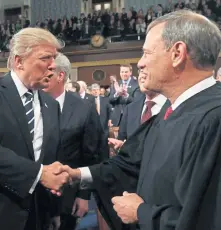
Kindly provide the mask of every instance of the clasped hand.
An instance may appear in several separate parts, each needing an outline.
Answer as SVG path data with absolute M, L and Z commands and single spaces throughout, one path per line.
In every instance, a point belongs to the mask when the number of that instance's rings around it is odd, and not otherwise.
M 59 162 L 55 162 L 52 164 L 48 165 L 44 165 L 43 168 L 40 180 L 40 183 L 45 187 L 51 190 L 52 193 L 58 196 L 61 196 L 62 192 L 62 187 L 66 184 L 72 184 L 72 181 L 75 180 L 80 179 L 78 169 L 71 169 L 69 166 L 63 165 Z

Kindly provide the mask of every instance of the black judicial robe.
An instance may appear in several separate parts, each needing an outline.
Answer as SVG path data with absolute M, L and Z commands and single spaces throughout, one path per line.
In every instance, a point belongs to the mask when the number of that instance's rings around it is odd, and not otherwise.
M 119 155 L 99 165 L 90 167 L 96 196 L 99 201 L 99 206 L 101 210 L 112 229 L 121 229 L 122 227 L 111 206 L 111 197 L 120 193 L 125 190 L 131 192 L 136 189 L 137 194 L 143 198 L 145 202 L 138 207 L 138 225 L 141 230 L 221 230 L 221 185 L 220 181 L 221 171 L 221 87 L 219 83 L 217 84 L 195 95 L 184 102 L 174 111 L 166 121 L 163 120 L 163 114 L 165 111 L 165 106 L 160 114 L 142 125 L 135 134 L 130 137 L 122 148 Z

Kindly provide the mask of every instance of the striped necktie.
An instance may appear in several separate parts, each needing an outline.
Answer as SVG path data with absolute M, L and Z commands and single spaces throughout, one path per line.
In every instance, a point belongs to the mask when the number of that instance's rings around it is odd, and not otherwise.
M 33 93 L 30 89 L 29 91 L 24 94 L 24 95 L 26 98 L 24 105 L 26 113 L 26 115 L 28 123 L 29 130 L 31 137 L 32 141 L 33 140 L 34 134 L 34 115 L 33 102 L 32 104 L 33 100 Z

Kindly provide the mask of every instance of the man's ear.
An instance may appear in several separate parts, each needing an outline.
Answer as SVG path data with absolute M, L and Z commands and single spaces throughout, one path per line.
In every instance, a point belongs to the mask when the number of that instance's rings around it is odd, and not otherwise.
M 60 73 L 59 71 L 58 80 L 59 84 L 60 82 L 64 82 L 65 78 L 65 74 L 62 70 Z
M 16 55 L 15 58 L 14 64 L 17 69 L 22 70 L 24 69 L 23 62 L 23 60 L 20 56 Z

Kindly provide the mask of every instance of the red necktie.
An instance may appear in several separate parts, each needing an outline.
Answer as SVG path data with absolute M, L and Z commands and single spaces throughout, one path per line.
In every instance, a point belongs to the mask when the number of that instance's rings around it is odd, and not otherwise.
M 152 114 L 151 109 L 156 103 L 152 101 L 147 101 L 145 102 L 146 106 L 146 107 L 142 115 L 141 119 L 141 123 L 143 123 L 148 120 L 152 117 Z
M 168 120 L 167 119 L 171 114 L 173 111 L 172 107 L 170 106 L 167 110 L 164 116 L 164 120 Z

